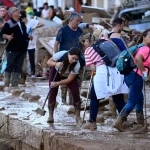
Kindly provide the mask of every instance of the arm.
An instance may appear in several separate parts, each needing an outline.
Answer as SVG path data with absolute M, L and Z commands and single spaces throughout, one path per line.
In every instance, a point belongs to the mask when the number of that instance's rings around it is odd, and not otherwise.
M 129 47 L 133 46 L 135 43 L 136 42 L 132 41 L 126 45 L 128 45 L 128 47 Z
M 12 35 L 4 34 L 2 36 L 3 38 L 9 40 L 7 41 L 11 41 L 13 38 L 13 33 Z
M 140 70 L 142 71 L 140 72 L 144 72 L 145 70 L 143 63 L 143 61 L 144 57 L 140 54 L 138 54 L 135 59 L 135 62 Z
M 91 71 L 96 72 L 96 68 L 95 64 L 91 64 L 90 67 Z
M 87 23 L 81 23 L 77 26 L 82 30 L 87 28 L 91 28 L 93 31 L 96 30 L 96 27 L 92 25 L 90 25 Z
M 60 81 L 58 82 L 51 82 L 51 85 L 53 88 L 59 86 L 60 85 L 64 85 L 68 84 L 72 81 L 73 81 L 76 76 L 76 74 L 69 74 L 68 78 Z
M 40 27 L 44 26 L 44 24 L 40 22 L 39 22 L 37 26 L 36 27 L 36 28 L 40 28 Z
M 47 63 L 50 67 L 54 67 L 55 66 L 59 68 L 60 68 L 64 65 L 62 64 L 64 63 L 55 61 L 54 60 L 52 56 L 48 61 Z
M 55 41 L 54 46 L 54 52 L 57 53 L 58 51 L 59 42 L 57 41 Z

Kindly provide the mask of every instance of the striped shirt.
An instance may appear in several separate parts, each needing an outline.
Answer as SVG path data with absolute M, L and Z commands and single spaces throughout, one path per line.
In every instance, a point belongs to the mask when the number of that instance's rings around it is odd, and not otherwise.
M 97 67 L 104 64 L 103 60 L 102 59 L 98 53 L 92 48 L 94 47 L 89 47 L 85 50 L 84 57 L 85 55 L 86 66 L 91 66 L 89 65 L 95 64 L 96 66 Z

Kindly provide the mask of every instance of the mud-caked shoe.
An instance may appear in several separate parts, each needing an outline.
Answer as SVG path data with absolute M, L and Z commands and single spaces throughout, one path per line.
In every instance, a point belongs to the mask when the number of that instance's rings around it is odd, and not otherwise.
M 96 122 L 89 122 L 91 121 L 88 122 L 82 126 L 82 129 L 86 129 L 93 130 L 97 129 L 97 125 Z
M 47 123 L 54 123 L 54 118 L 50 117 L 49 117 L 47 121 Z
M 123 129 L 123 124 L 124 120 L 123 122 L 120 116 L 118 116 L 116 121 L 113 126 L 113 127 L 117 129 L 121 132 L 125 132 L 124 127 Z

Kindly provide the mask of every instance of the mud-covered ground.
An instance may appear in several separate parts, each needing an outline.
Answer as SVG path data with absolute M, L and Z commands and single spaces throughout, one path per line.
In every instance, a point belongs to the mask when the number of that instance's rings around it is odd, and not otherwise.
M 19 97 L 13 97 L 9 94 L 5 92 L 0 92 L 0 106 L 6 108 L 0 112 L 2 112 L 15 115 L 15 117 L 20 118 L 23 120 L 28 120 L 32 125 L 39 126 L 47 131 L 52 131 L 56 135 L 63 135 L 63 139 L 73 144 L 74 145 L 78 145 L 79 149 L 82 148 L 86 150 L 143 150 L 150 150 L 150 136 L 149 125 L 146 133 L 140 134 L 133 134 L 129 131 L 129 127 L 126 132 L 120 133 L 116 129 L 112 128 L 113 123 L 115 120 L 114 118 L 108 117 L 104 119 L 104 123 L 98 123 L 98 129 L 93 131 L 87 130 L 83 130 L 81 126 L 76 126 L 75 119 L 73 114 L 67 114 L 67 110 L 69 109 L 69 106 L 64 105 L 61 103 L 60 90 L 58 94 L 57 100 L 59 104 L 55 110 L 55 124 L 49 124 L 46 122 L 48 117 L 48 113 L 44 116 L 37 115 L 33 110 L 41 106 L 48 92 L 48 81 L 41 81 L 33 82 L 29 81 L 31 82 L 27 82 L 26 87 L 20 87 L 25 89 L 25 91 L 34 94 L 39 94 L 41 97 L 38 102 L 28 102 L 24 100 Z M 147 116 L 150 115 L 150 96 L 149 91 L 150 89 L 147 85 L 146 90 L 146 104 Z M 132 123 L 132 122 L 136 121 L 135 112 L 133 111 L 128 118 L 128 122 Z M 88 110 L 85 117 L 88 121 Z M 146 122 L 150 123 L 150 118 L 148 118 Z M 72 148 L 70 147 L 64 150 L 72 150 Z M 100 111 L 99 113 L 100 115 L 104 112 Z M 47 104 L 45 109 L 47 112 Z M 83 115 L 83 112 L 80 113 Z

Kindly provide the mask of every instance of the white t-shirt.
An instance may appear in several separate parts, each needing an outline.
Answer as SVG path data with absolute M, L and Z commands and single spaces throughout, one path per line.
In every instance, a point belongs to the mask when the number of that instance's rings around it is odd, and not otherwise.
M 48 19 L 50 14 L 50 9 L 45 10 L 47 9 L 43 9 L 42 12 L 42 16 L 44 19 Z
M 32 19 L 28 19 L 28 23 L 26 24 L 27 30 L 27 34 L 30 34 L 28 35 L 34 37 L 32 38 L 34 39 L 29 41 L 28 50 L 33 49 L 37 48 L 36 47 L 36 40 L 35 31 L 33 30 L 39 23 L 39 21 L 37 20 Z
M 78 74 L 79 73 L 80 65 L 79 61 L 78 61 L 74 68 L 70 73 L 69 70 L 69 65 L 68 67 L 64 74 L 61 74 L 65 77 L 68 76 L 70 74 Z M 67 51 L 59 51 L 61 52 L 57 52 L 57 53 L 53 55 L 53 58 L 55 62 L 58 62 L 61 58 Z M 56 70 L 58 70 L 57 66 L 56 68 L 55 66 Z M 61 70 L 60 69 L 60 71 L 61 71 Z

